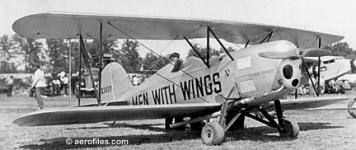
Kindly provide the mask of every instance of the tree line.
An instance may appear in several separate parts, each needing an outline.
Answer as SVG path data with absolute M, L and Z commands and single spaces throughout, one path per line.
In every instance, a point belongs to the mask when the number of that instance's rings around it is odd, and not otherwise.
M 58 73 L 62 71 L 68 72 L 69 68 L 69 61 L 72 61 L 72 72 L 79 71 L 79 45 L 78 40 L 57 40 L 53 39 L 43 40 L 36 40 L 28 38 L 22 38 L 16 34 L 11 36 L 7 35 L 0 36 L 0 73 L 16 73 L 21 72 L 32 73 L 37 69 L 36 66 L 39 65 L 44 66 L 53 73 Z M 145 58 L 140 58 L 138 51 L 139 46 L 137 41 L 128 40 L 124 40 L 120 47 L 117 41 L 106 41 L 103 46 L 103 53 L 112 53 L 114 60 L 123 65 L 127 72 L 136 72 L 141 68 L 142 64 L 148 68 L 156 69 L 166 64 L 167 63 L 151 63 L 157 61 L 163 61 L 158 57 L 147 54 Z M 85 40 L 86 55 L 85 59 L 97 60 L 99 53 L 99 45 L 97 41 L 89 40 Z M 68 56 L 71 48 L 71 58 Z M 158 66 L 151 67 L 151 64 L 155 64 Z M 18 66 L 24 66 L 21 70 Z

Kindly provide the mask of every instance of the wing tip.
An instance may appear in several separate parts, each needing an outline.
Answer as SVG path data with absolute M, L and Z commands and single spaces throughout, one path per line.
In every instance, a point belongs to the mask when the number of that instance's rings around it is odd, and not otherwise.
M 26 35 L 26 33 L 21 29 L 25 28 L 26 24 L 26 22 L 25 24 L 26 20 L 31 19 L 31 17 L 40 15 L 42 14 L 30 14 L 32 15 L 28 15 L 20 18 L 16 20 L 15 21 L 12 25 L 12 30 L 19 35 L 23 37 L 27 37 L 30 35 Z
M 12 123 L 22 127 L 33 126 L 33 125 L 26 121 L 22 118 L 19 118 L 15 119 Z

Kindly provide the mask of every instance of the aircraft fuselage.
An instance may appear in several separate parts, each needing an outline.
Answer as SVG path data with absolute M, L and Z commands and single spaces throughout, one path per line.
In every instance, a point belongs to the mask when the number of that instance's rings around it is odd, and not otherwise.
M 122 95 L 120 99 L 125 99 L 130 105 L 157 105 L 176 104 L 191 103 L 216 102 L 215 97 L 220 94 L 226 97 L 242 98 L 253 97 L 258 97 L 277 89 L 283 85 L 287 87 L 292 83 L 288 80 L 296 79 L 300 80 L 299 60 L 281 59 L 271 59 L 260 57 L 257 53 L 268 51 L 284 51 L 297 48 L 292 43 L 285 41 L 275 41 L 241 49 L 231 53 L 234 59 L 233 61 L 228 57 L 212 57 L 209 69 L 199 58 L 191 57 L 186 59 L 180 72 L 171 72 L 173 65 L 169 64 L 164 67 L 140 85 L 135 87 L 131 90 Z M 287 65 L 291 65 L 294 71 L 290 72 L 290 79 L 286 79 L 283 75 L 282 68 Z M 285 95 L 282 92 L 278 97 Z M 293 88 L 299 85 L 298 83 L 291 88 Z

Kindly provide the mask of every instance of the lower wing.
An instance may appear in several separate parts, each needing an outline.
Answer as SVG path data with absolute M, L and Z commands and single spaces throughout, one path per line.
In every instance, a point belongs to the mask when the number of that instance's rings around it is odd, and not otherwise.
M 154 119 L 171 117 L 182 116 L 193 116 L 206 115 L 220 110 L 222 104 L 216 103 L 198 103 L 194 104 L 183 104 L 161 105 L 140 105 L 118 106 L 109 106 L 87 107 L 83 107 L 55 109 L 45 110 L 32 113 L 23 116 L 13 121 L 13 123 L 22 126 L 33 126 L 56 125 L 75 124 L 94 123 L 106 121 L 132 120 L 141 119 Z
M 346 96 L 325 96 L 323 97 L 316 97 L 304 98 L 292 99 L 288 99 L 280 100 L 283 110 L 302 109 L 312 108 L 316 108 L 325 106 L 339 102 L 349 100 L 350 97 Z M 269 110 L 274 110 L 274 107 L 273 102 L 272 102 L 266 105 L 265 104 L 265 108 Z

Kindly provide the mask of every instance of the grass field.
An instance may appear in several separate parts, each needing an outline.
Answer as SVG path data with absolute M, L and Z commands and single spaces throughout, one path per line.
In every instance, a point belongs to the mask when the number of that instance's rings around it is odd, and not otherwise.
M 122 121 L 118 122 L 112 127 L 107 126 L 110 123 L 103 123 L 79 125 L 54 126 L 38 127 L 20 127 L 11 123 L 14 119 L 24 114 L 37 110 L 36 100 L 27 96 L 17 96 L 9 98 L 0 94 L 0 149 L 87 149 L 96 149 L 100 148 L 111 149 L 265 149 L 328 149 L 356 149 L 356 119 L 352 119 L 347 113 L 346 108 L 347 102 L 337 104 L 333 106 L 321 109 L 290 111 L 285 112 L 286 116 L 298 122 L 300 127 L 300 132 L 297 139 L 287 139 L 281 138 L 276 130 L 251 120 L 246 121 L 247 129 L 227 133 L 225 142 L 219 146 L 207 146 L 201 143 L 199 132 L 183 131 L 170 131 L 168 132 L 164 130 L 164 120 Z M 45 107 L 69 107 L 68 97 L 54 97 L 45 99 Z M 128 145 L 120 145 L 96 144 L 95 141 L 106 141 L 104 140 L 112 141 L 127 140 Z M 65 143 L 69 138 L 75 142 L 83 141 L 87 144 L 73 144 L 69 145 Z M 82 103 L 94 103 L 96 99 L 82 99 Z M 73 105 L 77 104 L 75 98 L 72 103 Z

